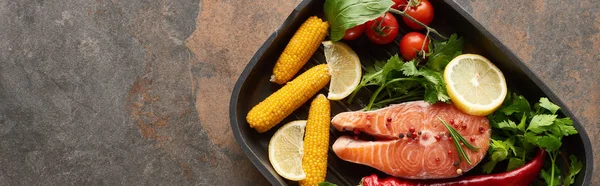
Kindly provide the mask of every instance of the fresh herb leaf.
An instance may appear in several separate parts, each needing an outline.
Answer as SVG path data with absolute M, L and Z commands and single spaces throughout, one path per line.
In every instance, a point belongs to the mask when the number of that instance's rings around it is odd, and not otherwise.
M 445 85 L 436 85 L 424 83 L 425 91 L 424 100 L 429 103 L 443 102 L 447 103 L 451 100 L 447 93 L 445 87 Z
M 497 163 L 506 159 L 509 154 L 508 149 L 510 148 L 504 141 L 492 139 L 488 150 L 490 161 L 484 164 L 482 168 L 484 173 L 488 173 L 488 174 L 492 172 L 494 168 Z
M 482 171 L 487 174 L 491 173 L 494 169 L 496 165 L 499 162 L 497 161 L 489 161 L 485 163 L 482 166 Z
M 369 102 L 364 110 L 369 110 L 381 107 L 391 103 L 410 100 L 423 99 L 428 102 L 433 103 L 440 101 L 443 102 L 449 102 L 449 98 L 443 80 L 442 72 L 432 70 L 425 67 L 417 67 L 414 61 L 406 62 L 402 62 L 398 55 L 394 55 L 384 64 L 378 63 L 373 67 L 369 68 L 359 84 L 350 96 L 348 100 L 350 102 L 358 92 L 362 88 L 369 86 L 378 86 L 371 96 Z
M 392 0 L 326 0 L 324 4 L 324 10 L 325 16 L 330 25 L 331 30 L 330 35 L 332 41 L 338 41 L 342 39 L 346 30 L 374 19 L 385 13 L 394 3 Z
M 528 128 L 527 129 L 528 131 L 532 131 L 536 133 L 540 133 L 546 130 L 546 129 L 543 127 L 552 125 L 557 116 L 555 115 L 547 115 L 544 114 L 540 115 L 536 115 L 532 118 Z
M 457 34 L 452 34 L 447 41 L 443 41 L 433 40 L 432 43 L 433 47 L 433 51 L 429 56 L 427 62 L 427 67 L 433 70 L 438 71 L 443 71 L 446 65 L 453 59 L 458 55 L 462 54 L 462 50 L 464 46 L 464 42 L 462 38 L 458 38 Z
M 361 89 L 367 86 L 376 85 L 380 85 L 385 81 L 385 77 L 381 75 L 383 71 L 382 70 L 387 62 L 379 61 L 378 61 L 373 64 L 375 65 L 366 68 L 366 72 L 362 77 L 361 82 L 357 86 L 353 92 L 349 97 L 347 101 L 351 103 L 354 97 L 358 92 Z
M 550 111 L 551 111 L 552 114 L 555 114 L 558 109 L 559 111 L 560 107 L 553 103 L 548 100 L 547 98 L 543 97 L 544 98 L 540 98 L 540 105 L 541 107 L 546 109 Z
M 506 121 L 503 121 L 499 123 L 498 124 L 498 128 L 512 130 L 518 130 L 516 123 L 512 122 L 514 121 L 508 120 L 504 120 Z
M 434 85 L 443 85 L 444 83 L 442 74 L 436 71 L 435 71 L 425 68 L 419 70 L 419 74 L 425 78 L 428 82 Z
M 525 161 L 519 158 L 518 158 L 513 157 L 509 159 L 509 162 L 507 168 L 506 172 L 507 171 L 511 171 L 521 167 L 525 164 Z
M 569 157 L 570 161 L 569 168 L 568 176 L 565 176 L 563 180 L 563 185 L 567 186 L 573 184 L 575 180 L 575 176 L 580 172 L 583 167 L 583 165 L 581 161 L 577 160 L 577 159 L 574 155 L 570 155 Z
M 390 58 L 384 66 L 383 69 L 381 76 L 384 77 L 383 80 L 385 83 L 386 77 L 389 77 L 390 72 L 396 71 L 400 71 L 403 67 L 405 63 L 403 63 L 398 55 L 396 54 Z
M 439 101 L 444 102 L 448 102 L 450 99 L 447 93 L 441 72 L 430 70 L 432 69 L 423 68 L 416 70 L 417 69 L 413 61 L 404 64 L 402 69 L 404 74 L 408 76 L 419 76 L 425 78 L 418 81 L 422 84 L 421 85 L 425 88 L 424 100 L 430 103 L 434 103 Z
M 338 186 L 335 184 L 331 183 L 324 181 L 326 182 L 322 182 L 318 183 L 318 186 Z
M 558 112 L 560 108 L 546 98 L 541 98 L 538 103 L 533 104 L 533 111 L 528 101 L 522 96 L 511 94 L 506 99 L 502 106 L 494 113 L 488 117 L 493 130 L 492 142 L 488 151 L 488 157 L 489 161 L 484 164 L 483 168 L 486 173 L 490 173 L 498 162 L 493 160 L 503 161 L 508 160 L 508 170 L 522 166 L 521 162 L 527 162 L 535 150 L 539 148 L 545 149 L 550 157 L 545 159 L 548 165 L 542 171 L 542 176 L 548 185 L 567 185 L 572 183 L 572 179 L 577 175 L 583 165 L 575 159 L 571 160 L 573 165 L 569 167 L 569 172 L 560 169 L 556 163 L 556 159 L 560 152 L 559 150 L 562 145 L 562 137 L 577 134 L 577 130 L 573 126 L 573 121 L 569 118 L 558 118 Z M 511 149 L 513 153 L 509 153 L 506 149 Z M 519 121 L 518 125 L 513 121 Z M 512 147 L 508 146 L 512 143 Z M 564 175 L 560 174 L 563 171 Z
M 560 173 L 559 173 L 558 169 L 555 169 L 554 177 L 553 175 L 552 177 L 551 172 L 546 171 L 546 169 L 543 169 L 542 172 L 542 176 L 547 184 L 549 185 L 554 186 L 556 186 L 560 185 L 560 182 L 557 181 L 555 182 L 554 183 L 553 180 L 561 180 L 559 178 Z M 551 185 L 551 184 L 553 181 L 553 184 Z
M 520 113 L 527 114 L 531 111 L 529 103 L 523 96 L 516 96 L 516 93 L 510 101 L 509 100 L 510 105 L 501 109 L 500 109 L 505 115 L 509 116 L 513 114 L 514 113 Z
M 539 147 L 543 148 L 547 151 L 556 151 L 562 144 L 561 140 L 558 137 L 549 135 L 550 136 L 542 136 L 538 138 L 537 139 L 536 143 Z
M 402 71 L 405 76 L 411 76 L 420 75 L 419 71 L 416 66 L 414 61 L 412 61 L 404 63 L 402 67 Z
M 534 144 L 538 145 L 537 144 L 537 142 L 540 137 L 541 136 L 537 136 L 535 133 L 531 132 L 526 132 L 524 135 L 524 140 L 529 143 Z
M 520 122 L 517 126 L 517 129 L 521 131 L 525 131 L 525 126 L 527 121 L 527 117 L 524 113 L 523 115 Z
M 494 152 L 492 153 L 491 160 L 494 161 L 501 161 L 505 159 L 508 155 L 508 150 L 509 148 L 507 144 L 502 141 L 492 139 L 491 148 L 492 148 Z
M 556 123 L 555 124 L 561 133 L 562 136 L 567 136 L 571 135 L 576 134 L 578 133 L 576 129 L 574 128 L 572 120 L 569 118 L 557 118 L 554 123 Z

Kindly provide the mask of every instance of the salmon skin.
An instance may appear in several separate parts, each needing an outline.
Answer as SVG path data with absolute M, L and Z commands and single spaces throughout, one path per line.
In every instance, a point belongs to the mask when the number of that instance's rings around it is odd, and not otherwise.
M 360 111 L 339 113 L 332 120 L 332 125 L 338 130 L 359 131 L 373 136 L 380 140 L 372 141 L 366 141 L 353 138 L 349 136 L 343 136 L 337 139 L 332 147 L 336 155 L 343 160 L 372 167 L 393 176 L 410 179 L 439 179 L 456 177 L 470 170 L 480 162 L 485 156 L 489 146 L 491 131 L 487 117 L 474 116 L 463 113 L 452 104 L 440 103 L 432 104 L 422 101 L 414 101 L 393 105 L 377 110 L 366 112 Z M 472 145 L 479 148 L 476 152 L 470 150 L 463 145 L 462 148 L 470 159 L 472 164 L 468 164 L 464 159 L 459 164 L 459 155 L 447 129 L 436 117 L 439 117 L 454 128 Z

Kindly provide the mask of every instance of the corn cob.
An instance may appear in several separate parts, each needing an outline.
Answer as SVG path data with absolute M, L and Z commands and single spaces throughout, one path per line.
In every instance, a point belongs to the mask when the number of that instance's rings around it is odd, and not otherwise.
M 280 56 L 275 65 L 270 81 L 279 84 L 283 84 L 289 81 L 302 67 L 309 59 L 318 48 L 320 44 L 324 39 L 327 33 L 328 23 L 323 21 L 316 16 L 312 16 L 300 26 Z
M 313 67 L 297 77 L 292 81 L 288 83 L 280 89 L 252 108 L 246 118 L 251 128 L 255 129 L 260 133 L 267 131 L 280 122 L 307 101 L 328 83 L 330 80 L 329 70 L 327 64 L 322 64 Z
M 313 101 L 310 106 L 305 135 L 304 140 L 304 155 L 302 161 L 302 167 L 306 175 L 305 179 L 300 181 L 300 185 L 313 186 L 321 182 L 325 181 L 327 166 L 327 156 L 329 144 L 330 104 L 328 100 L 324 95 L 320 94 Z

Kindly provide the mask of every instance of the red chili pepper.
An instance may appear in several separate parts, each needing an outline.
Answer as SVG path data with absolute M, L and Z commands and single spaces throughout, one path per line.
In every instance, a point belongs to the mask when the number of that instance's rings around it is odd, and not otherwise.
M 538 175 L 541 170 L 546 154 L 544 150 L 539 150 L 533 160 L 527 164 L 517 169 L 507 172 L 495 174 L 461 177 L 443 180 L 408 180 L 391 177 L 381 180 L 374 174 L 363 178 L 361 182 L 361 186 L 424 186 L 428 185 L 445 186 L 480 186 L 503 185 L 525 186 L 532 182 Z

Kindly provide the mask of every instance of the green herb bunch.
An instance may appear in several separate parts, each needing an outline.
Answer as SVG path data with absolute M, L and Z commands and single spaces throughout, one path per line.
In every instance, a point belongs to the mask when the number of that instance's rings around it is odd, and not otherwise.
M 556 164 L 557 156 L 562 155 L 559 149 L 562 145 L 562 138 L 571 135 L 579 133 L 574 127 L 571 119 L 567 117 L 559 117 L 557 111 L 561 108 L 544 97 L 531 108 L 530 104 L 523 96 L 515 94 L 508 94 L 503 105 L 494 114 L 487 116 L 493 129 L 493 134 L 488 152 L 490 160 L 482 166 L 484 172 L 489 173 L 493 171 L 498 162 L 508 161 L 506 172 L 521 167 L 533 157 L 533 153 L 539 148 L 546 150 L 550 158 L 546 160 L 546 165 L 542 172 L 542 176 L 548 185 L 569 185 L 573 183 L 575 177 L 583 167 L 582 163 L 573 155 L 569 156 L 570 162 L 565 162 L 568 169 L 562 175 Z
M 425 55 L 428 56 L 426 65 L 419 65 L 417 61 L 422 60 L 416 58 L 405 63 L 397 54 L 393 56 L 385 62 L 376 62 L 372 67 L 368 67 L 359 84 L 347 101 L 351 102 L 360 89 L 370 86 L 378 87 L 371 96 L 368 104 L 365 110 L 370 110 L 387 106 L 388 104 L 406 101 L 422 99 L 430 103 L 440 102 L 444 102 L 448 103 L 450 99 L 446 91 L 445 85 L 442 74 L 445 66 L 455 57 L 461 54 L 465 42 L 454 33 L 448 40 L 444 41 L 433 40 L 430 44 L 431 52 Z

